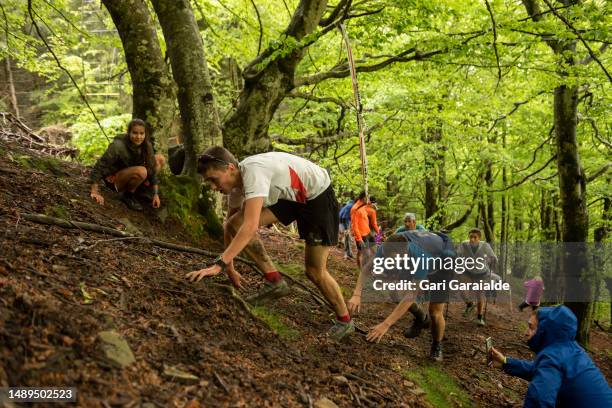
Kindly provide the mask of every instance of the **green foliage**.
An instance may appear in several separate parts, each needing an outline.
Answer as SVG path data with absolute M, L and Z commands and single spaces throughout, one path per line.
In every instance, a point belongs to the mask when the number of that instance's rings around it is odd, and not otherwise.
M 73 124 L 70 128 L 73 134 L 72 144 L 79 149 L 79 159 L 86 164 L 93 164 L 104 152 L 108 146 L 109 142 L 102 132 L 99 126 L 93 121 L 84 121 Z M 100 122 L 111 142 L 113 137 L 127 131 L 127 124 L 131 118 L 131 114 L 122 114 L 124 115 L 113 116 L 105 118 Z
M 426 398 L 429 403 L 438 408 L 453 407 L 471 407 L 473 404 L 464 390 L 459 387 L 454 379 L 446 373 L 434 365 L 426 365 L 414 369 L 408 370 L 403 373 L 405 377 L 421 386 L 426 393 Z
M 296 340 L 299 336 L 299 332 L 296 330 L 286 325 L 283 321 L 283 317 L 276 313 L 272 310 L 264 306 L 257 306 L 251 308 L 251 312 L 256 316 L 265 322 L 270 328 L 273 331 L 280 337 L 287 340 Z
M 445 171 L 447 196 L 442 201 L 447 223 L 457 220 L 471 205 L 474 192 L 483 197 L 488 187 L 478 178 L 487 159 L 493 161 L 493 190 L 503 190 L 502 167 L 507 171 L 506 185 L 516 183 L 543 165 L 554 153 L 553 142 L 547 142 L 553 123 L 553 90 L 560 85 L 579 86 L 578 138 L 581 158 L 588 177 L 609 162 L 612 95 L 609 81 L 596 62 L 568 65 L 561 53 L 554 53 L 542 37 L 576 43 L 575 61 L 586 61 L 589 53 L 570 28 L 552 13 L 543 14 L 537 23 L 531 20 L 521 2 L 490 1 L 496 24 L 496 56 L 491 18 L 483 2 L 403 0 L 387 3 L 381 12 L 345 21 L 357 66 L 373 66 L 401 53 L 404 59 L 387 65 L 383 69 L 358 73 L 366 127 L 385 124 L 370 134 L 367 143 L 370 191 L 379 198 L 381 218 L 394 225 L 404 211 L 416 212 L 420 222 L 424 216 L 424 185 L 427 164 L 440 164 Z M 227 71 L 230 56 L 241 70 L 265 51 L 257 70 L 311 42 L 296 70 L 296 80 L 325 72 L 346 63 L 346 48 L 337 29 L 322 34 L 320 27 L 299 41 L 284 33 L 299 2 L 256 1 L 259 19 L 251 3 L 240 0 L 193 0 L 192 4 L 205 48 L 221 118 L 227 118 L 236 107 L 241 75 Z M 79 84 L 110 137 L 123 131 L 130 112 L 130 85 L 119 38 L 106 11 L 98 5 L 72 0 L 59 0 L 52 3 L 65 14 L 66 19 L 44 1 L 32 1 L 41 30 L 61 62 Z M 328 99 L 320 101 L 286 97 L 274 116 L 268 133 L 289 138 L 328 137 L 343 131 L 346 137 L 325 145 L 301 145 L 274 143 L 272 147 L 309 157 L 329 170 L 338 193 L 362 190 L 352 87 L 350 77 L 328 79 L 313 86 L 299 86 L 294 92 L 341 101 L 342 106 Z M 64 123 L 76 133 L 73 144 L 81 149 L 83 162 L 90 164 L 108 145 L 64 71 L 59 69 L 48 50 L 30 28 L 26 1 L 8 0 L 3 3 L 10 35 L 0 35 L 0 56 L 11 56 L 17 66 L 35 73 L 46 83 L 33 94 L 33 101 L 41 110 L 42 124 Z M 498 204 L 505 195 L 510 203 L 512 215 L 510 241 L 539 238 L 540 203 L 542 192 L 558 192 L 555 162 L 516 188 L 494 192 L 496 234 L 500 233 L 501 215 Z M 599 49 L 610 39 L 612 23 L 609 1 L 589 0 L 560 10 L 587 42 L 605 67 L 610 67 L 612 52 Z M 602 198 L 609 196 L 609 173 L 587 184 L 591 229 L 602 224 Z M 464 239 L 467 230 L 476 224 L 476 206 L 467 221 L 452 233 L 455 240 Z M 427 152 L 444 150 L 445 162 L 433 163 Z M 371 2 L 355 5 L 354 14 L 378 8 Z M 441 130 L 442 140 L 436 143 L 426 141 L 433 128 Z M 434 51 L 440 52 L 423 60 L 410 58 Z M 164 51 L 163 37 L 158 24 L 156 28 Z

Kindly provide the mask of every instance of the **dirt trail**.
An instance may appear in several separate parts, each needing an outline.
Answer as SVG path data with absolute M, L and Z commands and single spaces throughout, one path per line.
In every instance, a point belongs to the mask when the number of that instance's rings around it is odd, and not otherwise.
M 233 295 L 224 276 L 193 285 L 184 279 L 185 272 L 199 268 L 210 259 L 197 255 L 168 250 L 135 240 L 115 240 L 101 234 L 32 223 L 21 218 L 21 213 L 38 213 L 117 228 L 136 227 L 146 236 L 215 251 L 222 247 L 217 241 L 193 242 L 175 222 L 162 223 L 149 209 L 143 213 L 129 212 L 109 190 L 104 193 L 108 203 L 102 208 L 89 198 L 85 168 L 73 163 L 57 162 L 41 165 L 49 160 L 16 145 L 0 142 L 0 386 L 75 386 L 78 391 L 78 406 L 166 407 L 201 406 L 312 406 L 323 397 L 340 406 L 436 406 L 434 378 L 454 379 L 457 387 L 443 396 L 446 406 L 519 406 L 527 384 L 484 366 L 484 356 L 474 348 L 482 347 L 484 336 L 493 336 L 498 346 L 514 356 L 530 357 L 519 332 L 525 315 L 509 311 L 508 305 L 489 306 L 490 327 L 480 328 L 461 317 L 460 305 L 450 305 L 444 363 L 434 365 L 426 361 L 430 335 L 408 341 L 400 334 L 410 321 L 404 318 L 378 345 L 371 345 L 359 332 L 345 343 L 333 344 L 324 335 L 333 316 L 308 293 L 295 285 L 292 295 L 266 307 L 250 310 L 238 299 L 256 291 L 262 279 L 246 265 L 236 264 L 245 281 L 245 289 Z M 263 229 L 260 233 L 272 256 L 280 262 L 282 269 L 312 288 L 299 267 L 303 258 L 301 243 L 284 234 Z M 99 332 L 113 330 L 128 342 L 136 361 L 120 370 L 102 352 Z M 347 295 L 355 280 L 355 264 L 342 260 L 340 251 L 334 248 L 329 265 Z M 610 335 L 594 331 L 595 360 L 610 379 Z M 368 305 L 356 321 L 364 329 L 376 324 L 393 305 Z M 164 374 L 170 368 L 194 375 L 195 379 L 181 379 Z

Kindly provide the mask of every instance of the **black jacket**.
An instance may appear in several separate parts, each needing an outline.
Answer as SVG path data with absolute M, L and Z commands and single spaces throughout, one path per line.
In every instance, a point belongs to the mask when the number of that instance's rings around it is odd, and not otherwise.
M 139 146 L 134 145 L 129 139 L 128 134 L 123 134 L 115 137 L 113 141 L 108 147 L 104 154 L 100 157 L 94 166 L 90 176 L 90 182 L 95 183 L 108 176 L 112 175 L 125 168 L 135 166 L 145 166 L 145 158 L 146 156 L 144 143 Z M 155 174 L 148 174 L 147 180 L 153 185 L 159 184 Z

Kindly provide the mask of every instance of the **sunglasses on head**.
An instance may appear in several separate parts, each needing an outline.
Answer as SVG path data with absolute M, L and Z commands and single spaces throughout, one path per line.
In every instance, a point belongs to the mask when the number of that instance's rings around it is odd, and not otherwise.
M 213 156 L 208 154 L 202 154 L 199 159 L 200 163 L 201 162 L 215 161 L 226 165 L 230 164 L 228 162 L 224 160 Z

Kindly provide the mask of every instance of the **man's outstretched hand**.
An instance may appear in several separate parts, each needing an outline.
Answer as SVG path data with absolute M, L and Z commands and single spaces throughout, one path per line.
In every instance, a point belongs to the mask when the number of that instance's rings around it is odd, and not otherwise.
M 186 278 L 193 282 L 199 282 L 203 277 L 215 276 L 221 272 L 221 267 L 217 265 L 213 265 L 207 268 L 196 271 L 193 271 L 186 274 Z M 232 266 L 228 266 L 227 273 L 230 280 L 233 286 L 238 289 L 242 289 L 241 280 L 241 276 Z
M 372 328 L 366 337 L 366 340 L 370 342 L 374 342 L 379 343 L 382 338 L 387 332 L 389 329 L 389 324 L 384 321 Z
M 241 275 L 232 267 L 228 267 L 227 272 L 229 278 L 232 284 L 235 288 L 240 289 L 242 288 L 241 281 Z
M 193 282 L 199 282 L 202 278 L 210 276 L 215 276 L 221 272 L 221 267 L 218 265 L 213 265 L 207 268 L 196 271 L 193 271 L 186 274 L 186 278 Z

